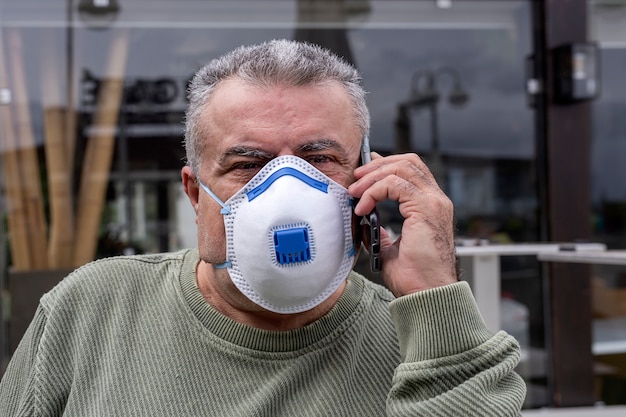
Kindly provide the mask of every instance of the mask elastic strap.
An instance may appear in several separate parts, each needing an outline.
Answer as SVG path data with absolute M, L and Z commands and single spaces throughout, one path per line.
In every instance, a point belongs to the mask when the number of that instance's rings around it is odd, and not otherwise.
M 220 214 L 230 214 L 231 208 L 230 210 L 230 205 L 227 205 L 218 198 L 204 183 L 198 180 L 198 182 L 203 190 L 219 204 L 223 208 L 220 210 Z M 227 260 L 225 262 L 218 264 L 213 264 L 214 268 L 219 269 L 226 269 L 231 267 L 232 265 L 231 261 Z
M 214 268 L 219 269 L 226 269 L 231 267 L 232 265 L 231 261 L 228 260 L 224 262 L 219 264 L 213 264 Z
M 218 203 L 222 208 L 219 213 L 225 215 L 230 213 L 231 209 L 230 206 L 221 201 L 204 183 L 199 180 L 198 181 L 202 189 Z

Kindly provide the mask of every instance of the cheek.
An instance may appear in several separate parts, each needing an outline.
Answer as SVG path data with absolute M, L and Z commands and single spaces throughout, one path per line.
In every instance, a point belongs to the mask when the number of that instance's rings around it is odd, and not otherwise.
M 341 185 L 347 189 L 356 179 L 354 176 L 354 170 L 358 166 L 354 166 L 344 166 L 333 175 L 327 175 L 333 179 L 333 180 Z
M 201 259 L 211 263 L 220 263 L 224 261 L 226 249 L 225 233 L 224 228 L 223 215 L 219 214 L 219 208 L 210 207 L 207 209 L 200 209 L 197 216 L 196 221 L 198 228 L 198 242 Z

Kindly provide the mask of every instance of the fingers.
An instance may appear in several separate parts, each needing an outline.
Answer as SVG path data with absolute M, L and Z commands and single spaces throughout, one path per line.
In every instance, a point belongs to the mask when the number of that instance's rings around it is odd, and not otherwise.
M 350 195 L 360 199 L 355 209 L 356 215 L 363 215 L 369 213 L 377 202 L 387 199 L 397 201 L 401 204 L 417 200 L 421 197 L 436 196 L 443 196 L 443 192 L 439 188 L 433 176 L 422 160 L 415 154 L 394 155 L 386 157 L 373 153 L 371 162 L 356 169 L 354 175 L 357 180 L 349 188 Z M 420 197 L 417 193 L 427 194 Z
M 371 162 L 355 170 L 354 175 L 356 180 L 349 188 L 350 195 L 360 199 L 354 211 L 358 215 L 364 215 L 370 212 L 377 203 L 386 199 L 397 201 L 400 213 L 404 219 L 399 239 L 392 240 L 388 233 L 381 232 L 382 275 L 385 282 L 397 297 L 425 289 L 456 282 L 456 277 L 453 227 L 454 223 L 454 209 L 451 201 L 440 188 L 432 174 L 422 160 L 415 153 L 383 157 L 374 154 Z

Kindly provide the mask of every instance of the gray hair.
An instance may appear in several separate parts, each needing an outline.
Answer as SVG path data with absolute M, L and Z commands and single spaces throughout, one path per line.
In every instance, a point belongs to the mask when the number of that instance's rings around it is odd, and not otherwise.
M 353 66 L 331 52 L 316 45 L 288 40 L 272 40 L 258 45 L 242 46 L 210 62 L 196 73 L 191 82 L 188 91 L 189 105 L 186 112 L 186 120 L 185 143 L 187 162 L 194 172 L 198 172 L 202 153 L 204 149 L 202 138 L 206 133 L 201 127 L 200 116 L 215 89 L 220 82 L 233 78 L 237 78 L 254 85 L 263 86 L 283 85 L 296 86 L 337 82 L 344 87 L 352 101 L 355 119 L 363 136 L 369 134 L 370 117 L 365 98 L 366 93 L 361 84 L 361 76 Z

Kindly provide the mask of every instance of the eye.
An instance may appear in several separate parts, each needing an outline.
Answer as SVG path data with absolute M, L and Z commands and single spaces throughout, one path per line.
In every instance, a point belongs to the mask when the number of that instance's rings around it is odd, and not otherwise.
M 305 158 L 307 162 L 308 162 L 313 165 L 322 164 L 333 162 L 333 158 L 331 156 L 327 155 L 312 155 Z
M 235 170 L 239 170 L 248 171 L 255 170 L 257 171 L 261 169 L 264 165 L 263 163 L 256 161 L 244 161 L 233 164 L 232 169 Z
M 228 169 L 229 174 L 235 179 L 244 183 L 248 181 L 258 173 L 263 167 L 266 163 L 266 161 L 250 160 L 244 160 L 242 161 L 238 161 L 231 164 Z

